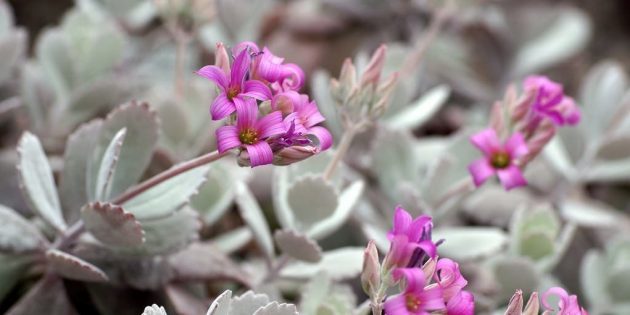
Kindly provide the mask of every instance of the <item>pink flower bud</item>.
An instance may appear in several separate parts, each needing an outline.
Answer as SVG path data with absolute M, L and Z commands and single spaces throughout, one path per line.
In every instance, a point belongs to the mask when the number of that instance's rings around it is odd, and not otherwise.
M 521 290 L 517 290 L 510 300 L 510 301 L 504 315 L 522 315 L 523 305 L 523 295 Z
M 339 78 L 339 83 L 343 89 L 349 90 L 353 88 L 356 83 L 356 70 L 350 58 L 346 58 L 342 66 Z
M 292 147 L 285 148 L 279 151 L 274 155 L 274 159 L 273 164 L 283 166 L 292 164 L 301 161 L 310 157 L 318 153 L 319 149 L 314 146 L 290 146 Z
M 539 302 L 538 294 L 537 292 L 533 292 L 530 296 L 529 300 L 523 312 L 523 315 L 538 315 L 539 313 L 539 307 L 540 309 Z
M 363 289 L 369 296 L 373 296 L 378 291 L 380 284 L 381 278 L 380 280 L 381 267 L 379 259 L 378 251 L 373 240 L 370 240 L 364 252 L 363 263 L 363 267 L 361 275 L 361 281 Z
M 230 73 L 231 72 L 230 67 L 230 60 L 229 55 L 223 43 L 219 41 L 216 45 L 215 58 L 215 65 L 220 68 L 226 73 Z
M 361 78 L 361 86 L 374 85 L 375 87 L 378 83 L 383 69 L 385 58 L 385 54 L 387 49 L 386 45 L 382 44 L 374 53 Z

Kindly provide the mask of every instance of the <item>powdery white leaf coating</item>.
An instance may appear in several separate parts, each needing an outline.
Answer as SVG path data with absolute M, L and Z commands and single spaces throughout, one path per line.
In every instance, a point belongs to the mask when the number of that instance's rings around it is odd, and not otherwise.
M 111 191 L 113 179 L 116 169 L 116 165 L 117 165 L 126 133 L 126 128 L 123 128 L 116 133 L 105 151 L 101 160 L 99 169 L 97 173 L 96 184 L 94 194 L 95 200 L 104 201 L 108 200 L 110 196 L 109 195 Z
M 259 205 L 254 196 L 245 183 L 239 182 L 236 186 L 236 202 L 241 215 L 243 219 L 251 229 L 255 237 L 254 238 L 267 257 L 273 257 L 274 253 L 274 249 L 270 229 Z
M 285 254 L 296 259 L 308 262 L 318 262 L 322 257 L 322 249 L 317 243 L 317 242 L 294 230 L 287 229 L 283 230 L 279 230 L 275 232 L 274 237 L 279 249 Z
M 317 263 L 296 262 L 288 264 L 281 272 L 281 276 L 289 278 L 305 279 L 314 277 L 317 273 L 324 272 L 333 279 L 338 280 L 351 278 L 356 276 L 361 272 L 362 268 L 363 256 L 364 248 L 356 247 L 343 247 L 341 248 L 325 252 L 322 259 Z
M 459 227 L 455 228 L 437 228 L 433 230 L 433 240 L 445 239 L 445 242 L 441 245 L 439 249 L 442 256 L 451 258 L 458 261 L 466 261 L 489 256 L 494 254 L 501 250 L 507 243 L 508 237 L 504 231 L 498 228 L 492 227 Z
M 40 142 L 38 138 L 29 132 L 25 132 L 19 142 L 18 147 L 19 160 L 17 165 L 22 190 L 32 209 L 36 213 L 43 219 L 57 230 L 62 231 L 66 229 L 66 224 L 63 218 L 52 171 Z
M 108 203 L 94 202 L 82 207 L 81 214 L 87 230 L 91 232 L 97 239 L 105 244 L 115 246 L 136 246 L 141 245 L 144 241 L 144 232 L 140 223 L 136 220 L 134 215 L 128 212 L 122 207 Z
M 411 104 L 386 119 L 387 126 L 392 129 L 405 129 L 412 130 L 420 127 L 435 115 L 445 103 L 450 93 L 450 88 L 445 85 L 440 85 L 429 90 L 418 99 Z
M 154 304 L 151 306 L 147 306 L 144 310 L 142 314 L 143 315 L 167 315 L 166 311 L 164 308 L 164 307 Z
M 298 315 L 298 312 L 296 306 L 292 304 L 280 303 L 274 301 L 263 307 L 258 309 L 253 315 Z
M 14 210 L 1 205 L 0 206 L 0 251 L 5 252 L 18 252 L 29 251 L 37 249 L 44 243 L 44 238 L 37 229 L 28 221 L 14 211 Z
M 63 277 L 76 280 L 92 282 L 104 282 L 109 280 L 106 274 L 97 267 L 79 258 L 55 249 L 51 249 L 46 252 L 46 257 L 50 268 Z
M 303 229 L 309 229 L 319 222 L 333 215 L 338 205 L 338 195 L 334 187 L 328 182 L 320 176 L 308 176 L 295 181 L 288 191 L 288 203 L 295 219 L 297 227 Z
M 229 313 L 231 302 L 232 291 L 226 290 L 214 300 L 207 311 L 206 315 L 228 315 Z
M 270 301 L 268 296 L 264 294 L 258 294 L 251 291 L 247 291 L 247 292 L 239 296 L 233 298 L 230 306 L 229 315 L 248 315 L 253 314 L 260 308 L 268 304 Z

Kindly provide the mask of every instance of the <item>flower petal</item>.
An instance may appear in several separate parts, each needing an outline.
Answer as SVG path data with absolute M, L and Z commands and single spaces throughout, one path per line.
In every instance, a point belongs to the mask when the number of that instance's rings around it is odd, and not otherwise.
M 216 66 L 211 65 L 205 66 L 200 69 L 195 73 L 210 80 L 217 84 L 222 91 L 223 91 L 227 88 L 228 84 L 227 78 L 225 72 L 220 68 Z
M 219 152 L 222 153 L 242 145 L 238 136 L 238 129 L 234 126 L 222 126 L 216 130 L 217 146 Z
M 520 169 L 516 165 L 511 165 L 504 169 L 497 170 L 497 175 L 500 181 L 506 190 L 510 190 L 517 187 L 526 185 L 527 183 L 526 179 L 524 178 Z
M 468 169 L 473 178 L 473 181 L 476 187 L 480 186 L 489 178 L 495 173 L 495 170 L 490 164 L 486 158 L 482 158 L 472 162 L 468 167 Z
M 254 129 L 256 124 L 258 113 L 258 108 L 255 100 L 251 99 L 243 99 L 239 97 L 236 97 L 233 99 L 237 115 L 237 120 L 236 125 L 239 130 Z
M 400 294 L 391 297 L 386 300 L 383 306 L 384 306 L 385 314 L 398 315 L 413 315 L 407 308 L 406 298 L 404 294 Z
M 441 310 L 446 308 L 444 300 L 442 291 L 439 287 L 435 286 L 430 288 L 429 288 L 418 294 L 418 296 L 422 302 L 422 305 L 425 310 Z
M 569 300 L 569 296 L 568 292 L 564 289 L 560 287 L 552 287 L 543 293 L 542 297 L 542 302 L 544 307 L 548 310 L 553 310 L 554 308 L 549 305 L 548 300 L 549 296 L 554 295 L 559 297 L 561 301 L 559 302 L 563 304 L 568 304 Z
M 305 75 L 302 69 L 298 65 L 290 63 L 284 65 L 284 71 L 288 73 L 288 78 L 284 80 L 282 86 L 284 90 L 292 90 L 296 91 L 300 89 L 303 85 L 305 79 Z
M 516 132 L 507 140 L 505 144 L 505 148 L 512 158 L 519 158 L 527 154 L 529 151 L 524 138 L 520 132 Z
M 272 94 L 270 89 L 263 83 L 259 81 L 255 80 L 247 80 L 244 85 L 244 90 L 241 94 L 260 100 L 268 100 L 272 98 Z
M 308 128 L 316 125 L 326 120 L 323 116 L 319 111 L 317 105 L 315 101 L 305 104 L 299 111 L 299 116 L 302 118 L 304 126 Z
M 282 113 L 279 111 L 275 111 L 270 113 L 259 120 L 256 124 L 256 128 L 258 132 L 259 139 L 265 139 L 271 136 L 281 134 L 286 132 L 285 126 L 283 122 Z
M 446 306 L 448 315 L 474 315 L 474 296 L 470 292 L 466 291 L 461 291 L 449 300 Z
M 259 142 L 252 145 L 244 145 L 248 153 L 251 165 L 253 167 L 261 165 L 270 164 L 273 162 L 273 153 L 270 146 L 267 142 L 263 141 L 259 141 Z
M 249 68 L 251 59 L 249 53 L 248 49 L 243 49 L 237 56 L 232 66 L 231 72 L 231 76 L 230 85 L 235 85 L 242 86 L 245 76 Z
M 235 107 L 234 103 L 229 100 L 224 93 L 220 93 L 215 99 L 212 104 L 210 110 L 211 116 L 213 120 L 219 120 L 224 118 L 228 116 L 235 111 Z
M 395 211 L 392 230 L 389 231 L 387 236 L 389 240 L 393 239 L 395 235 L 406 235 L 409 227 L 413 219 L 411 215 L 403 208 L 401 206 L 397 206 Z
M 427 228 L 429 229 L 433 226 L 431 225 L 432 217 L 425 215 L 421 215 L 412 221 L 408 228 L 407 235 L 411 241 L 418 242 L 420 238 Z
M 395 280 L 405 279 L 406 283 L 405 293 L 418 293 L 424 291 L 425 283 L 425 277 L 422 269 L 418 268 L 398 268 L 394 270 L 393 276 Z
M 491 128 L 487 128 L 475 134 L 470 137 L 470 142 L 481 151 L 484 155 L 488 156 L 494 152 L 500 149 L 501 145 L 500 141 L 497 134 L 495 130 Z
M 332 146 L 333 140 L 331 133 L 325 128 L 320 126 L 316 126 L 309 129 L 308 129 L 307 133 L 312 135 L 316 137 L 318 139 L 319 143 L 319 149 L 320 151 L 324 151 L 328 149 Z

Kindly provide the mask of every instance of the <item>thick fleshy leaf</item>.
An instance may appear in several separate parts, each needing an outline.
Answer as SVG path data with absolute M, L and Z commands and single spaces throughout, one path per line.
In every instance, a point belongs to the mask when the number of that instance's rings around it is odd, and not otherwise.
M 117 163 L 119 159 L 126 132 L 126 128 L 123 128 L 116 133 L 107 147 L 103 155 L 97 175 L 96 180 L 96 185 L 93 198 L 95 200 L 105 201 L 109 199 Z
M 606 286 L 606 272 L 608 268 L 606 259 L 602 254 L 595 250 L 590 250 L 584 257 L 581 264 L 580 275 L 581 287 L 587 300 L 594 306 L 605 306 L 610 305 L 611 300 Z
M 229 315 L 229 313 L 231 302 L 232 291 L 226 290 L 213 301 L 208 310 L 206 315 Z
M 20 29 L 16 29 L 9 34 L 6 34 L 0 38 L 0 57 L 3 61 L 0 67 L 0 82 L 4 82 L 11 77 L 15 70 L 16 65 L 24 54 L 27 35 L 25 31 Z
M 38 249 L 44 244 L 45 240 L 37 228 L 13 210 L 2 205 L 0 205 L 0 234 L 0 252 L 19 252 L 32 251 Z
M 274 248 L 272 239 L 270 229 L 266 221 L 261 208 L 250 189 L 243 182 L 238 182 L 236 185 L 236 202 L 242 218 L 251 229 L 260 248 L 264 252 L 266 256 L 270 258 L 274 256 Z
M 73 307 L 65 292 L 66 291 L 62 280 L 58 277 L 49 275 L 38 281 L 5 315 L 25 315 L 38 314 L 61 315 L 73 315 L 78 314 Z
M 630 225 L 630 220 L 621 215 L 612 208 L 600 202 L 581 200 L 568 200 L 562 204 L 560 208 L 562 216 L 566 219 L 579 225 L 591 227 L 607 227 L 622 226 L 623 224 Z
M 22 190 L 32 209 L 36 213 L 49 224 L 59 231 L 65 230 L 66 224 L 63 218 L 52 171 L 42 147 L 37 137 L 26 131 L 20 140 L 18 147 L 19 159 L 17 167 L 21 182 Z
M 230 254 L 242 248 L 250 242 L 253 238 L 253 234 L 251 230 L 247 227 L 241 227 L 230 231 L 220 235 L 212 239 L 212 243 L 222 252 L 226 254 Z
M 333 214 L 317 223 L 308 231 L 307 235 L 315 239 L 322 239 L 335 232 L 343 225 L 344 225 L 359 201 L 365 186 L 363 181 L 356 181 L 345 189 L 344 189 L 338 199 L 338 204 Z
M 245 315 L 254 314 L 255 311 L 262 307 L 266 305 L 270 302 L 268 296 L 264 294 L 257 294 L 251 291 L 247 291 L 247 292 L 239 296 L 232 298 L 229 314 L 232 315 Z
M 362 268 L 363 254 L 364 249 L 357 247 L 345 247 L 325 252 L 322 259 L 317 263 L 296 262 L 288 265 L 280 272 L 281 276 L 289 278 L 306 279 L 313 277 L 320 272 L 324 272 L 334 279 L 346 279 L 354 277 L 360 273 Z
M 462 208 L 463 212 L 468 216 L 475 219 L 479 223 L 489 224 L 497 226 L 508 226 L 511 218 L 520 205 L 533 201 L 533 196 L 526 190 L 518 190 L 507 192 L 501 187 L 494 185 L 484 185 L 463 201 Z
M 141 315 L 167 315 L 166 310 L 162 307 L 155 304 L 151 305 L 153 306 L 148 306 L 146 307 Z
M 4 297 L 9 293 L 20 279 L 25 271 L 26 271 L 32 258 L 22 255 L 10 255 L 0 254 L 0 301 L 4 301 Z
M 246 273 L 238 267 L 238 265 L 211 243 L 196 243 L 183 250 L 169 257 L 168 262 L 173 273 L 173 278 L 177 281 L 192 281 L 226 279 L 234 280 L 249 285 L 249 279 Z
M 257 310 L 253 315 L 298 315 L 298 312 L 296 306 L 292 304 L 280 303 L 274 301 L 263 307 Z
M 186 284 L 167 284 L 165 291 L 177 314 L 191 314 L 198 315 L 204 314 L 208 307 L 205 298 L 199 296 Z
M 70 279 L 92 282 L 101 282 L 109 280 L 106 274 L 97 267 L 79 258 L 52 248 L 46 252 L 46 258 L 51 269 L 61 276 Z
M 87 230 L 91 232 L 97 239 L 105 244 L 115 246 L 138 246 L 144 242 L 144 232 L 140 223 L 136 220 L 134 215 L 126 211 L 122 207 L 107 203 L 94 202 L 87 205 L 82 208 L 81 214 Z
M 60 29 L 48 29 L 42 34 L 37 42 L 35 49 L 37 59 L 41 65 L 48 80 L 53 87 L 57 98 L 62 101 L 68 100 L 71 88 L 76 80 L 75 67 L 74 61 L 76 58 L 76 52 L 72 49 L 72 45 L 68 37 Z
M 293 213 L 293 216 L 299 229 L 309 229 L 318 223 L 333 215 L 338 205 L 338 195 L 332 184 L 328 182 L 321 177 L 309 176 L 296 181 L 288 191 L 288 203 Z
M 187 171 L 171 178 L 153 187 L 124 203 L 123 206 L 127 211 L 135 215 L 137 219 L 141 221 L 166 217 L 181 208 L 188 203 L 192 195 L 196 194 L 199 188 L 206 179 L 206 174 L 212 165 L 204 165 Z
M 315 241 L 310 239 L 306 236 L 294 230 L 286 229 L 284 230 L 279 230 L 275 232 L 274 237 L 279 249 L 285 254 L 296 259 L 308 262 L 318 262 L 322 257 L 322 249 Z
M 394 129 L 405 129 L 412 130 L 420 127 L 435 115 L 447 100 L 450 93 L 449 86 L 441 85 L 433 88 L 421 96 L 418 100 L 394 114 L 386 118 L 386 123 L 389 128 Z
M 439 248 L 440 254 L 445 257 L 448 257 L 458 261 L 465 261 L 490 256 L 500 251 L 506 245 L 508 238 L 505 232 L 498 228 L 490 227 L 458 227 L 456 228 L 440 228 L 434 230 L 433 239 L 445 239 L 444 243 Z
M 522 290 L 526 292 L 531 292 L 536 290 L 541 280 L 539 275 L 533 263 L 528 259 L 520 257 L 502 257 L 493 263 L 493 268 L 495 276 L 500 287 L 500 299 L 503 301 L 507 301 L 516 290 Z

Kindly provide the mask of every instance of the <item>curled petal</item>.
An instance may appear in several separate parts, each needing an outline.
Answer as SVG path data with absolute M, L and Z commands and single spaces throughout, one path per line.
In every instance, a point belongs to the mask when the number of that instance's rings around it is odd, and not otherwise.
M 414 244 L 421 249 L 431 258 L 435 258 L 437 254 L 437 248 L 435 244 L 430 240 L 425 240 Z
M 507 140 L 505 144 L 505 148 L 512 158 L 519 158 L 526 155 L 529 151 L 526 143 L 524 138 L 522 134 L 518 132 L 516 132 Z
M 242 94 L 260 100 L 267 100 L 271 99 L 272 95 L 271 90 L 263 83 L 259 81 L 255 80 L 250 80 L 245 82 L 244 86 L 244 90 Z
M 285 64 L 284 69 L 288 74 L 288 79 L 284 79 L 283 86 L 284 90 L 292 90 L 297 91 L 304 85 L 305 75 L 302 69 L 298 65 L 290 63 L 292 64 Z
M 449 301 L 452 297 L 458 294 L 468 283 L 466 279 L 461 275 L 458 264 L 453 261 L 449 259 L 443 258 L 438 261 L 437 266 L 437 273 L 438 283 L 440 287 L 444 290 L 444 296 L 445 300 Z
M 234 126 L 222 126 L 216 130 L 215 135 L 216 133 L 218 152 L 223 153 L 229 150 L 237 147 L 241 145 L 240 140 L 238 136 L 238 129 Z
M 273 161 L 273 153 L 268 143 L 264 141 L 260 141 L 252 145 L 244 145 L 248 153 L 251 164 L 251 167 L 259 166 L 260 165 L 271 164 Z
M 423 233 L 427 232 L 426 230 L 432 228 L 432 222 L 431 224 L 432 218 L 426 215 L 421 215 L 412 221 L 408 229 L 407 233 L 410 240 L 415 241 L 419 241 Z
M 235 104 L 226 97 L 225 93 L 220 93 L 213 102 L 210 109 L 211 116 L 213 120 L 219 120 L 224 118 L 228 116 L 235 111 Z
M 237 116 L 237 121 L 236 125 L 239 130 L 254 129 L 256 124 L 258 113 L 258 108 L 255 100 L 251 99 L 242 99 L 238 97 L 233 98 Z
M 271 136 L 280 134 L 285 133 L 286 129 L 283 123 L 282 114 L 280 111 L 275 111 L 260 119 L 256 124 L 260 139 L 265 139 Z
M 209 65 L 211 66 L 205 66 L 200 69 L 196 72 L 199 75 L 212 81 L 223 91 L 227 90 L 228 83 L 226 75 L 224 71 L 220 67 Z
M 560 287 L 552 287 L 543 293 L 542 298 L 542 302 L 544 307 L 548 310 L 553 310 L 554 308 L 549 305 L 548 300 L 549 296 L 553 295 L 557 296 L 561 299 L 560 300 L 559 304 L 564 305 L 568 304 L 569 300 L 569 296 L 568 292 L 564 289 Z M 561 310 L 561 305 L 560 308 Z
M 526 179 L 524 178 L 520 169 L 516 165 L 511 165 L 504 169 L 497 170 L 497 175 L 501 183 L 507 191 L 517 187 L 526 185 L 527 183 Z
M 482 158 L 472 162 L 468 167 L 468 169 L 473 178 L 474 185 L 478 187 L 482 185 L 489 178 L 495 173 L 495 169 L 491 166 L 488 160 L 484 158 Z
M 471 143 L 480 150 L 481 150 L 484 155 L 488 156 L 500 149 L 501 145 L 500 141 L 497 134 L 495 130 L 491 128 L 487 128 L 471 136 L 470 139 Z
M 248 50 L 248 49 L 254 53 L 256 53 L 260 52 L 260 50 L 256 43 L 255 43 L 251 41 L 243 41 L 237 45 L 233 48 L 233 52 L 236 56 L 237 55 L 244 50 Z
M 319 143 L 319 149 L 320 151 L 324 151 L 328 149 L 332 146 L 333 140 L 331 133 L 325 128 L 320 126 L 316 126 L 309 129 L 308 129 L 307 133 L 312 135 L 316 137 L 318 139 Z

